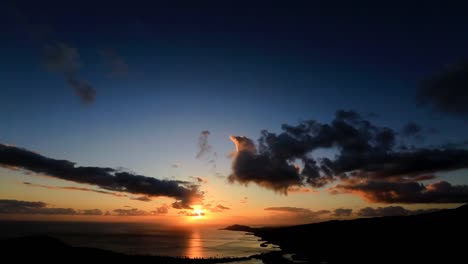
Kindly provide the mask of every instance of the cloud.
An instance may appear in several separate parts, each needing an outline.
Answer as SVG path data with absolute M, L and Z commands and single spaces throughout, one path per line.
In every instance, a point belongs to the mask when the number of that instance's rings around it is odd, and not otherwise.
M 182 164 L 180 163 L 175 163 L 170 166 L 173 168 L 181 168 L 182 166 Z
M 145 196 L 141 196 L 135 197 L 120 193 L 111 192 L 109 191 L 99 190 L 88 188 L 79 187 L 65 186 L 50 186 L 38 184 L 36 184 L 28 182 L 23 182 L 23 184 L 28 186 L 35 187 L 39 187 L 54 190 L 69 190 L 82 191 L 93 192 L 97 193 L 110 195 L 118 197 L 126 197 L 132 200 L 137 200 L 147 202 L 152 201 L 149 197 Z
M 122 57 L 117 54 L 113 49 L 105 49 L 101 51 L 101 54 L 105 63 L 105 64 L 109 69 L 109 74 L 112 76 L 124 76 L 128 75 L 129 71 L 129 67 Z
M 288 187 L 287 192 L 290 193 L 316 193 L 319 192 L 315 190 L 310 188 L 295 186 L 290 186 L 292 187 Z
M 422 130 L 421 126 L 413 122 L 409 122 L 402 128 L 401 133 L 404 137 L 411 137 L 419 140 L 423 140 L 424 138 L 422 134 Z
M 83 65 L 79 54 L 78 49 L 57 39 L 54 28 L 50 24 L 37 23 L 37 21 L 31 21 L 27 15 L 15 5 L 11 5 L 7 8 L 9 14 L 20 27 L 24 29 L 29 37 L 31 42 L 36 44 L 42 50 L 42 62 L 46 68 L 63 76 L 67 84 L 72 88 L 83 104 L 92 104 L 95 100 L 96 92 L 92 85 L 79 75 L 79 71 Z
M 232 168 L 232 174 L 228 176 L 228 181 L 232 183 L 237 182 L 246 185 L 251 182 L 253 182 L 260 186 L 285 194 L 287 193 L 288 186 L 301 185 L 302 181 L 295 167 L 283 159 L 274 159 L 270 156 L 262 153 L 258 153 L 254 144 L 253 141 L 245 137 L 230 136 L 236 147 L 236 153 L 233 159 Z
M 191 206 L 185 203 L 179 201 L 175 201 L 177 202 L 172 203 L 172 207 L 175 209 L 194 209 Z
M 23 184 L 28 186 L 35 187 L 39 187 L 54 190 L 71 190 L 82 191 L 93 192 L 102 194 L 106 194 L 118 197 L 127 197 L 127 195 L 118 193 L 101 190 L 97 190 L 88 188 L 77 187 L 67 186 L 50 186 L 38 184 L 27 182 L 23 182 Z
M 85 80 L 72 77 L 71 77 L 67 79 L 67 83 L 73 88 L 76 94 L 80 99 L 83 104 L 90 104 L 94 102 L 95 101 L 96 93 L 95 89 Z
M 191 217 L 203 216 L 206 214 L 202 212 L 200 213 L 193 212 L 187 211 L 183 210 L 185 211 L 179 211 L 178 214 L 179 214 Z
M 331 189 L 331 194 L 342 193 L 353 193 L 363 197 L 366 201 L 378 203 L 468 203 L 468 186 L 464 185 L 452 185 L 446 181 L 442 181 L 430 184 L 426 186 L 417 182 L 399 182 L 375 181 L 363 180 L 365 181 L 353 182 L 348 182 L 344 184 L 339 184 Z
M 130 209 L 117 209 L 113 210 L 114 214 L 115 212 L 117 216 L 143 216 L 150 215 L 150 213 L 146 211 L 142 210 L 138 210 L 137 208 L 132 208 Z
M 306 208 L 292 207 L 269 207 L 264 209 L 266 211 L 277 212 L 275 213 L 285 214 L 284 217 L 301 221 L 313 221 L 328 215 L 332 212 L 325 210 L 313 211 L 311 210 Z
M 347 217 L 352 215 L 352 211 L 353 211 L 352 209 L 348 209 L 338 208 L 340 209 L 335 209 L 333 212 L 333 216 L 338 217 Z
M 202 157 L 208 153 L 212 150 L 212 146 L 208 143 L 208 137 L 210 134 L 211 133 L 207 130 L 205 130 L 200 133 L 200 134 L 198 142 L 198 146 L 199 150 L 197 154 L 196 153 L 196 158 L 198 159 Z
M 96 91 L 87 81 L 80 77 L 78 73 L 82 65 L 80 60 L 80 56 L 77 49 L 61 42 L 55 42 L 52 44 L 47 44 L 44 49 L 43 54 L 43 64 L 49 69 L 55 72 L 62 74 L 70 87 L 72 87 L 83 104 L 90 104 L 95 101 Z
M 222 205 L 220 204 L 219 204 L 215 207 L 222 210 L 228 210 L 231 208 Z
M 135 200 L 147 202 L 153 201 L 147 196 L 139 196 L 137 197 L 132 197 L 129 199 Z
M 208 183 L 208 180 L 205 178 L 201 177 L 197 177 L 189 176 L 189 178 L 190 178 L 197 181 L 199 183 Z
M 37 173 L 65 180 L 86 184 L 94 185 L 107 190 L 135 194 L 140 194 L 152 197 L 164 196 L 173 198 L 186 207 L 191 203 L 202 199 L 203 193 L 198 190 L 198 186 L 188 182 L 173 180 L 162 180 L 154 178 L 116 170 L 111 168 L 97 167 L 88 167 L 76 166 L 75 163 L 65 160 L 60 160 L 52 159 L 30 151 L 16 147 L 0 144 L 0 164 L 9 166 L 13 166 Z
M 399 183 L 409 185 L 419 186 L 418 182 L 436 178 L 436 173 L 468 168 L 468 150 L 460 148 L 452 148 L 436 147 L 426 148 L 408 147 L 402 148 L 396 147 L 397 139 L 402 142 L 405 136 L 419 133 L 419 128 L 414 124 L 410 124 L 402 138 L 396 138 L 401 135 L 390 128 L 377 126 L 364 119 L 357 112 L 338 110 L 331 123 L 322 123 L 312 120 L 301 122 L 298 126 L 282 125 L 283 132 L 276 134 L 263 130 L 257 145 L 248 137 L 230 136 L 236 147 L 232 163 L 232 172 L 228 178 L 229 182 L 246 185 L 253 183 L 279 193 L 286 194 L 290 191 L 307 186 L 318 188 L 337 181 L 343 181 L 342 187 L 359 181 L 367 181 L 371 183 L 392 184 L 396 187 Z M 336 153 L 335 158 L 323 157 L 317 157 L 314 151 L 320 149 L 329 149 Z M 432 198 L 436 204 L 444 200 L 432 191 L 431 195 L 424 195 L 424 201 L 430 203 Z M 447 201 L 457 200 L 456 197 L 450 196 Z M 457 186 L 457 193 L 465 186 Z M 438 191 L 439 196 L 445 194 Z M 412 190 L 419 191 L 418 187 Z M 409 201 L 414 199 L 401 199 Z M 299 162 L 301 166 L 295 165 Z
M 230 208 L 219 204 L 217 206 L 213 206 L 210 204 L 204 204 L 203 207 L 204 209 L 214 213 L 218 213 L 223 212 L 226 210 L 230 210 Z
M 430 209 L 428 209 L 408 210 L 400 206 L 390 206 L 386 207 L 377 207 L 379 208 L 366 207 L 361 209 L 357 212 L 357 216 L 364 217 L 371 217 L 392 216 L 402 216 L 413 215 L 417 214 L 433 212 L 441 210 L 436 208 Z
M 441 112 L 464 118 L 468 118 L 468 62 L 466 60 L 455 64 L 430 77 L 423 80 L 418 90 L 418 101 L 423 104 L 428 105 L 434 109 Z
M 333 175 L 359 168 L 358 166 L 365 166 L 367 157 L 373 154 L 385 154 L 395 143 L 395 133 L 389 128 L 380 128 L 363 119 L 356 112 L 339 110 L 331 124 L 322 124 L 314 120 L 305 121 L 297 126 L 282 125 L 283 132 L 277 135 L 264 130 L 260 135 L 258 152 L 253 141 L 247 138 L 231 136 L 231 140 L 235 143 L 237 152 L 233 160 L 232 173 L 229 177 L 230 181 L 244 184 L 254 182 L 261 186 L 286 194 L 288 187 L 307 184 L 313 187 L 321 187 L 335 180 Z M 311 157 L 308 153 L 320 148 L 338 148 L 341 153 L 336 161 L 324 159 L 319 162 Z M 302 169 L 294 165 L 298 159 L 303 163 Z
M 248 197 L 243 197 L 240 201 L 240 203 L 247 203 L 248 201 Z
M 54 215 L 102 215 L 102 211 L 98 209 L 82 210 L 77 210 L 70 208 L 61 208 L 49 207 L 46 203 L 38 201 L 34 202 L 28 201 L 15 200 L 1 199 L 0 202 L 0 214 L 31 214 Z
M 90 209 L 86 210 L 81 210 L 80 213 L 82 215 L 103 215 L 103 212 L 101 210 L 97 209 Z
M 163 204 L 163 205 L 157 208 L 155 212 L 154 210 L 155 213 L 160 214 L 167 214 L 169 210 L 169 206 L 165 204 Z

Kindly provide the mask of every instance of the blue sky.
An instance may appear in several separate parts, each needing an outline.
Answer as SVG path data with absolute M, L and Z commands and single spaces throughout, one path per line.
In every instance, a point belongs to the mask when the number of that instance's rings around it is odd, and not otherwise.
M 353 110 L 380 126 L 388 126 L 398 131 L 408 122 L 417 122 L 425 132 L 425 140 L 413 143 L 424 146 L 463 142 L 468 131 L 466 119 L 440 112 L 416 102 L 417 90 L 422 80 L 467 57 L 468 35 L 466 31 L 468 20 L 459 8 L 434 4 L 360 8 L 347 6 L 337 7 L 323 3 L 307 7 L 291 7 L 288 12 L 276 6 L 243 8 L 234 3 L 218 6 L 207 4 L 181 8 L 153 3 L 131 6 L 115 4 L 76 2 L 39 3 L 35 1 L 18 1 L 13 4 L 5 4 L 8 13 L 1 18 L 0 67 L 0 142 L 26 148 L 54 158 L 70 160 L 88 166 L 125 167 L 138 173 L 163 178 L 197 176 L 213 177 L 216 172 L 226 176 L 231 172 L 231 160 L 226 156 L 235 149 L 228 135 L 244 135 L 256 140 L 262 129 L 280 133 L 282 123 L 292 124 L 311 119 L 329 123 L 338 109 Z M 81 65 L 77 74 L 92 85 L 96 92 L 95 102 L 86 105 L 82 104 L 61 73 L 44 67 L 43 50 L 48 43 L 63 43 L 77 51 Z M 210 130 L 209 141 L 217 155 L 217 169 L 213 169 L 207 159 L 196 160 L 198 135 L 204 130 Z M 129 68 L 123 74 L 112 74 L 112 66 L 101 54 L 108 49 Z M 170 166 L 181 163 L 181 168 L 175 169 Z M 463 182 L 463 176 L 456 176 L 457 182 Z

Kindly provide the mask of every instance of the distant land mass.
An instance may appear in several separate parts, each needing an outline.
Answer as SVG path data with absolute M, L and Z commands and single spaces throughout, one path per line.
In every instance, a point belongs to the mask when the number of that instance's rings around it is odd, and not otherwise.
M 236 225 L 232 225 L 221 229 L 222 230 L 239 231 L 251 232 L 250 231 L 254 228 L 252 228 L 248 226 L 235 224 Z
M 394 216 L 370 218 L 363 218 L 351 220 L 335 220 L 319 223 L 282 227 L 275 227 L 253 228 L 243 225 L 234 225 L 226 227 L 226 230 L 251 232 L 265 241 L 280 246 L 284 253 L 294 253 L 293 259 L 310 263 L 421 263 L 427 262 L 434 263 L 464 263 L 468 262 L 466 251 L 466 241 L 468 237 L 468 205 L 464 205 L 455 209 L 448 209 L 425 214 L 406 216 Z

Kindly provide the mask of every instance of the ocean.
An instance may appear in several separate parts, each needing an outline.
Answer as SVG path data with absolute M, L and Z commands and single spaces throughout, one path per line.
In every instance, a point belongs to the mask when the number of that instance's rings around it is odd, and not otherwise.
M 100 223 L 78 222 L 40 222 L 18 221 L 0 221 L 0 238 L 15 237 L 29 235 L 46 235 L 56 237 L 73 246 L 100 248 L 128 254 L 138 254 L 195 258 L 226 257 L 244 257 L 279 249 L 275 246 L 269 245 L 262 247 L 258 237 L 243 232 L 220 230 L 221 226 L 198 226 L 179 228 L 163 226 L 149 223 Z

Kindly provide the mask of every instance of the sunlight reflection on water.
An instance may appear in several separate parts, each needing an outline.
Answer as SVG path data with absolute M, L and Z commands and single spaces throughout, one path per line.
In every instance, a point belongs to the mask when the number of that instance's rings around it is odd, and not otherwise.
M 48 235 L 56 237 L 71 245 L 105 249 L 123 253 L 132 254 L 189 257 L 193 258 L 226 257 L 244 257 L 280 249 L 270 246 L 260 247 L 261 242 L 258 237 L 241 232 L 222 230 L 218 230 L 219 227 L 205 226 L 196 227 L 189 229 L 176 229 L 146 224 L 108 223 L 85 223 L 57 222 L 52 224 L 45 222 L 29 222 L 21 223 L 3 222 L 0 226 L 0 237 L 32 235 Z M 262 263 L 255 260 L 241 263 Z

